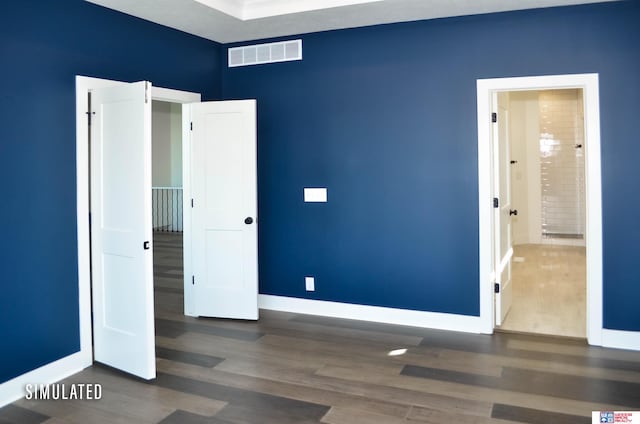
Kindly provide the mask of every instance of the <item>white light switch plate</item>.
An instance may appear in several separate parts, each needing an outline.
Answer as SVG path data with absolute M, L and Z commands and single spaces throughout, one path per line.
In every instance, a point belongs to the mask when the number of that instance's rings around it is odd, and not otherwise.
M 327 202 L 327 188 L 304 188 L 304 202 Z
M 315 281 L 314 277 L 305 277 L 305 282 L 306 290 L 309 291 L 315 291 Z

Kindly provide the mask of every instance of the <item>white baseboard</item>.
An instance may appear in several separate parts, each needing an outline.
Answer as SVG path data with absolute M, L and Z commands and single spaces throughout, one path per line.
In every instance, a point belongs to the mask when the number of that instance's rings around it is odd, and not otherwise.
M 0 408 L 25 396 L 24 388 L 26 384 L 50 384 L 61 380 L 81 371 L 92 364 L 90 355 L 80 352 L 73 354 L 19 376 L 0 385 Z
M 305 314 L 366 321 L 390 324 L 403 325 L 424 328 L 475 333 L 483 333 L 480 317 L 453 314 L 419 311 L 333 302 L 268 295 L 259 295 L 258 300 L 259 308 L 264 309 Z
M 624 331 L 618 330 L 602 329 L 602 347 L 635 350 L 640 351 L 640 332 Z

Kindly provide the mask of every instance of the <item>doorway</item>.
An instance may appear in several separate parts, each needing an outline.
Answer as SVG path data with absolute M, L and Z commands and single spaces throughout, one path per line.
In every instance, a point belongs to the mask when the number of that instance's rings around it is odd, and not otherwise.
M 586 338 L 586 301 L 585 194 L 585 156 L 583 90 L 566 89 L 500 92 L 505 99 L 508 134 L 497 142 L 505 145 L 509 155 L 508 172 L 512 214 L 508 218 L 511 224 L 513 255 L 511 267 L 511 306 L 497 329 L 508 331 L 580 338 Z
M 94 182 L 95 168 L 90 172 L 89 140 L 94 131 L 111 140 L 118 141 L 120 132 L 125 136 L 125 128 L 144 128 L 145 134 L 149 134 L 149 139 L 144 136 L 139 139 L 148 140 L 149 154 L 151 149 L 150 140 L 151 113 L 149 104 L 149 113 L 145 112 L 143 118 L 141 109 L 136 109 L 136 120 L 129 125 L 121 125 L 115 128 L 105 126 L 104 121 L 90 126 L 88 116 L 93 120 L 95 110 L 101 106 L 108 89 L 108 96 L 114 96 L 121 91 L 123 96 L 131 94 L 127 87 L 140 87 L 135 92 L 138 104 L 147 104 L 154 100 L 177 103 L 195 103 L 200 101 L 200 94 L 156 87 L 144 82 L 132 84 L 95 78 L 76 76 L 76 82 L 77 174 L 78 266 L 79 282 L 81 351 L 85 367 L 89 366 L 98 356 L 92 340 L 96 333 L 96 327 L 92 322 L 92 296 L 95 300 L 95 289 L 92 295 L 91 250 L 92 242 L 112 249 L 113 244 L 97 243 L 96 234 L 90 235 L 91 222 L 104 222 L 95 216 L 90 221 L 90 192 L 89 181 Z M 144 358 L 140 355 L 121 355 L 125 350 L 119 340 L 103 339 L 100 345 L 109 347 L 101 349 L 100 356 L 111 355 L 110 360 L 99 360 L 109 364 L 113 356 L 113 366 L 144 378 L 154 377 L 155 373 L 155 353 L 153 347 L 153 285 L 151 279 L 150 285 L 142 284 L 136 287 L 141 294 L 134 303 L 127 294 L 130 290 L 118 296 L 136 307 L 123 308 L 114 295 L 118 293 L 112 291 L 109 298 L 103 297 L 100 303 L 102 308 L 109 307 L 111 312 L 109 316 L 125 315 L 126 311 L 151 311 L 149 316 L 132 320 L 119 319 L 118 324 L 128 323 L 137 330 L 128 332 L 123 331 L 115 332 L 136 340 L 137 344 L 127 343 L 127 348 L 144 353 Z M 131 114 L 123 112 L 123 100 L 115 99 L 116 106 L 101 109 L 99 115 L 115 118 L 126 118 Z M 124 157 L 120 148 L 116 149 L 112 148 L 92 149 L 92 156 L 98 152 L 105 155 Z M 125 173 L 129 170 L 122 169 L 111 173 L 116 180 L 124 180 L 123 188 L 129 184 L 137 187 L 133 180 L 118 177 L 117 172 Z M 145 220 L 151 221 L 151 208 L 146 206 L 136 210 L 144 210 Z M 149 263 L 148 273 L 145 266 L 145 282 L 148 274 L 152 277 L 152 263 L 149 255 L 144 261 Z M 132 169 L 150 166 L 151 154 L 150 157 Z M 112 185 L 106 185 L 107 194 L 112 195 L 121 191 L 114 191 Z M 144 244 L 134 246 L 143 250 L 149 250 L 149 244 L 146 240 Z M 123 209 L 129 206 L 129 202 L 120 203 L 116 202 L 116 211 L 120 205 Z M 114 273 L 100 273 L 102 279 L 106 275 L 113 281 Z M 148 185 L 150 191 L 151 185 L 151 172 L 149 172 Z M 119 212 L 111 216 L 130 216 Z M 150 241 L 151 225 L 149 225 L 149 238 L 145 235 L 145 239 Z M 98 316 L 104 321 L 105 314 L 99 312 Z M 116 231 L 122 234 L 127 234 L 120 227 Z M 113 327 L 112 318 L 107 327 Z M 145 196 L 141 193 L 136 199 Z M 130 254 L 124 256 L 137 258 Z M 100 96 L 93 96 L 100 91 Z M 147 199 L 151 199 L 150 192 Z M 116 282 L 123 279 L 116 278 Z
M 184 237 L 183 210 L 184 196 L 183 192 L 182 131 L 182 105 L 175 102 L 152 100 L 152 191 L 151 200 L 153 216 L 152 220 L 153 230 L 153 265 L 154 309 L 157 326 L 159 318 L 168 318 L 175 314 L 182 316 L 184 312 L 184 272 L 183 243 Z
M 256 100 L 243 100 L 200 103 L 200 94 L 154 87 L 148 82 L 129 83 L 77 76 L 76 81 L 78 240 L 78 259 L 81 336 L 81 352 L 85 367 L 97 361 L 146 379 L 155 378 L 153 258 L 150 252 L 153 226 L 151 154 L 152 100 L 181 104 L 181 147 L 182 151 L 183 217 L 161 227 L 182 227 L 185 233 L 182 242 L 173 240 L 171 259 L 179 261 L 181 243 L 184 257 L 182 277 L 184 294 L 184 315 L 249 319 L 257 319 L 257 255 Z M 220 299 L 226 295 L 231 297 L 226 309 L 216 309 L 216 303 L 206 301 Z M 217 235 L 216 231 L 238 242 L 235 251 Z M 175 283 L 180 281 L 180 268 L 173 262 L 170 274 Z M 136 272 L 125 272 L 120 264 L 124 261 L 136 268 Z M 211 272 L 209 266 L 212 261 L 224 263 Z M 181 291 L 178 286 L 165 288 L 174 293 Z M 219 279 L 233 274 L 242 278 Z M 92 298 L 96 307 L 92 322 Z M 89 160 L 89 142 L 91 138 L 92 154 Z M 90 219 L 90 203 L 95 216 Z M 193 300 L 200 297 L 206 298 L 197 303 Z M 137 297 L 133 299 L 132 290 L 136 291 Z
M 591 345 L 602 345 L 603 328 L 602 323 L 602 227 L 600 141 L 598 80 L 598 74 L 576 74 L 570 75 L 484 79 L 477 81 L 478 104 L 478 148 L 479 204 L 480 314 L 484 333 L 493 333 L 496 323 L 496 305 L 502 300 L 496 283 L 500 283 L 500 277 L 503 267 L 513 259 L 514 255 L 505 255 L 506 260 L 496 260 L 496 228 L 500 226 L 504 219 L 504 214 L 496 213 L 494 196 L 497 183 L 495 176 L 493 111 L 494 99 L 499 92 L 565 89 L 581 89 L 584 96 L 585 136 L 584 148 L 585 154 L 585 215 L 584 219 L 586 262 L 586 338 Z

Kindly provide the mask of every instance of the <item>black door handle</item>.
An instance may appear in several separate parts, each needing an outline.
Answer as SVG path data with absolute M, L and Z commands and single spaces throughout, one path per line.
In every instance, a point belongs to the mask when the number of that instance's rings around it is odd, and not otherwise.
M 244 223 L 248 225 L 252 224 L 253 222 L 253 218 L 251 217 L 247 217 L 246 219 L 245 217 Z
M 518 211 L 516 210 L 510 210 L 509 213 L 510 216 L 513 215 L 517 216 L 518 215 Z

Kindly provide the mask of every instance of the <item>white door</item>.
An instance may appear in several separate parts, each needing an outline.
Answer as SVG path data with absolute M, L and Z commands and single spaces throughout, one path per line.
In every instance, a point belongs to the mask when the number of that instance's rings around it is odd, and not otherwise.
M 152 238 L 151 181 L 151 115 L 150 82 L 139 82 L 94 90 L 91 94 L 91 176 L 91 226 L 94 351 L 95 360 L 145 379 L 155 378 L 155 357 Z
M 191 249 L 195 315 L 213 317 L 258 320 L 257 205 L 256 118 L 256 100 L 251 100 L 210 102 L 187 105 L 183 109 L 191 119 L 191 180 L 192 194 Z
M 495 310 L 495 317 L 496 325 L 501 325 L 510 309 L 512 301 L 512 286 L 511 277 L 513 252 L 512 243 L 512 234 L 511 215 L 517 213 L 512 207 L 511 201 L 510 174 L 511 161 L 509 137 L 508 115 L 509 99 L 507 91 L 494 95 L 493 109 L 496 114 L 497 122 L 493 123 L 494 171 L 494 196 L 497 200 L 498 206 L 495 210 L 495 244 L 494 267 L 496 279 Z

